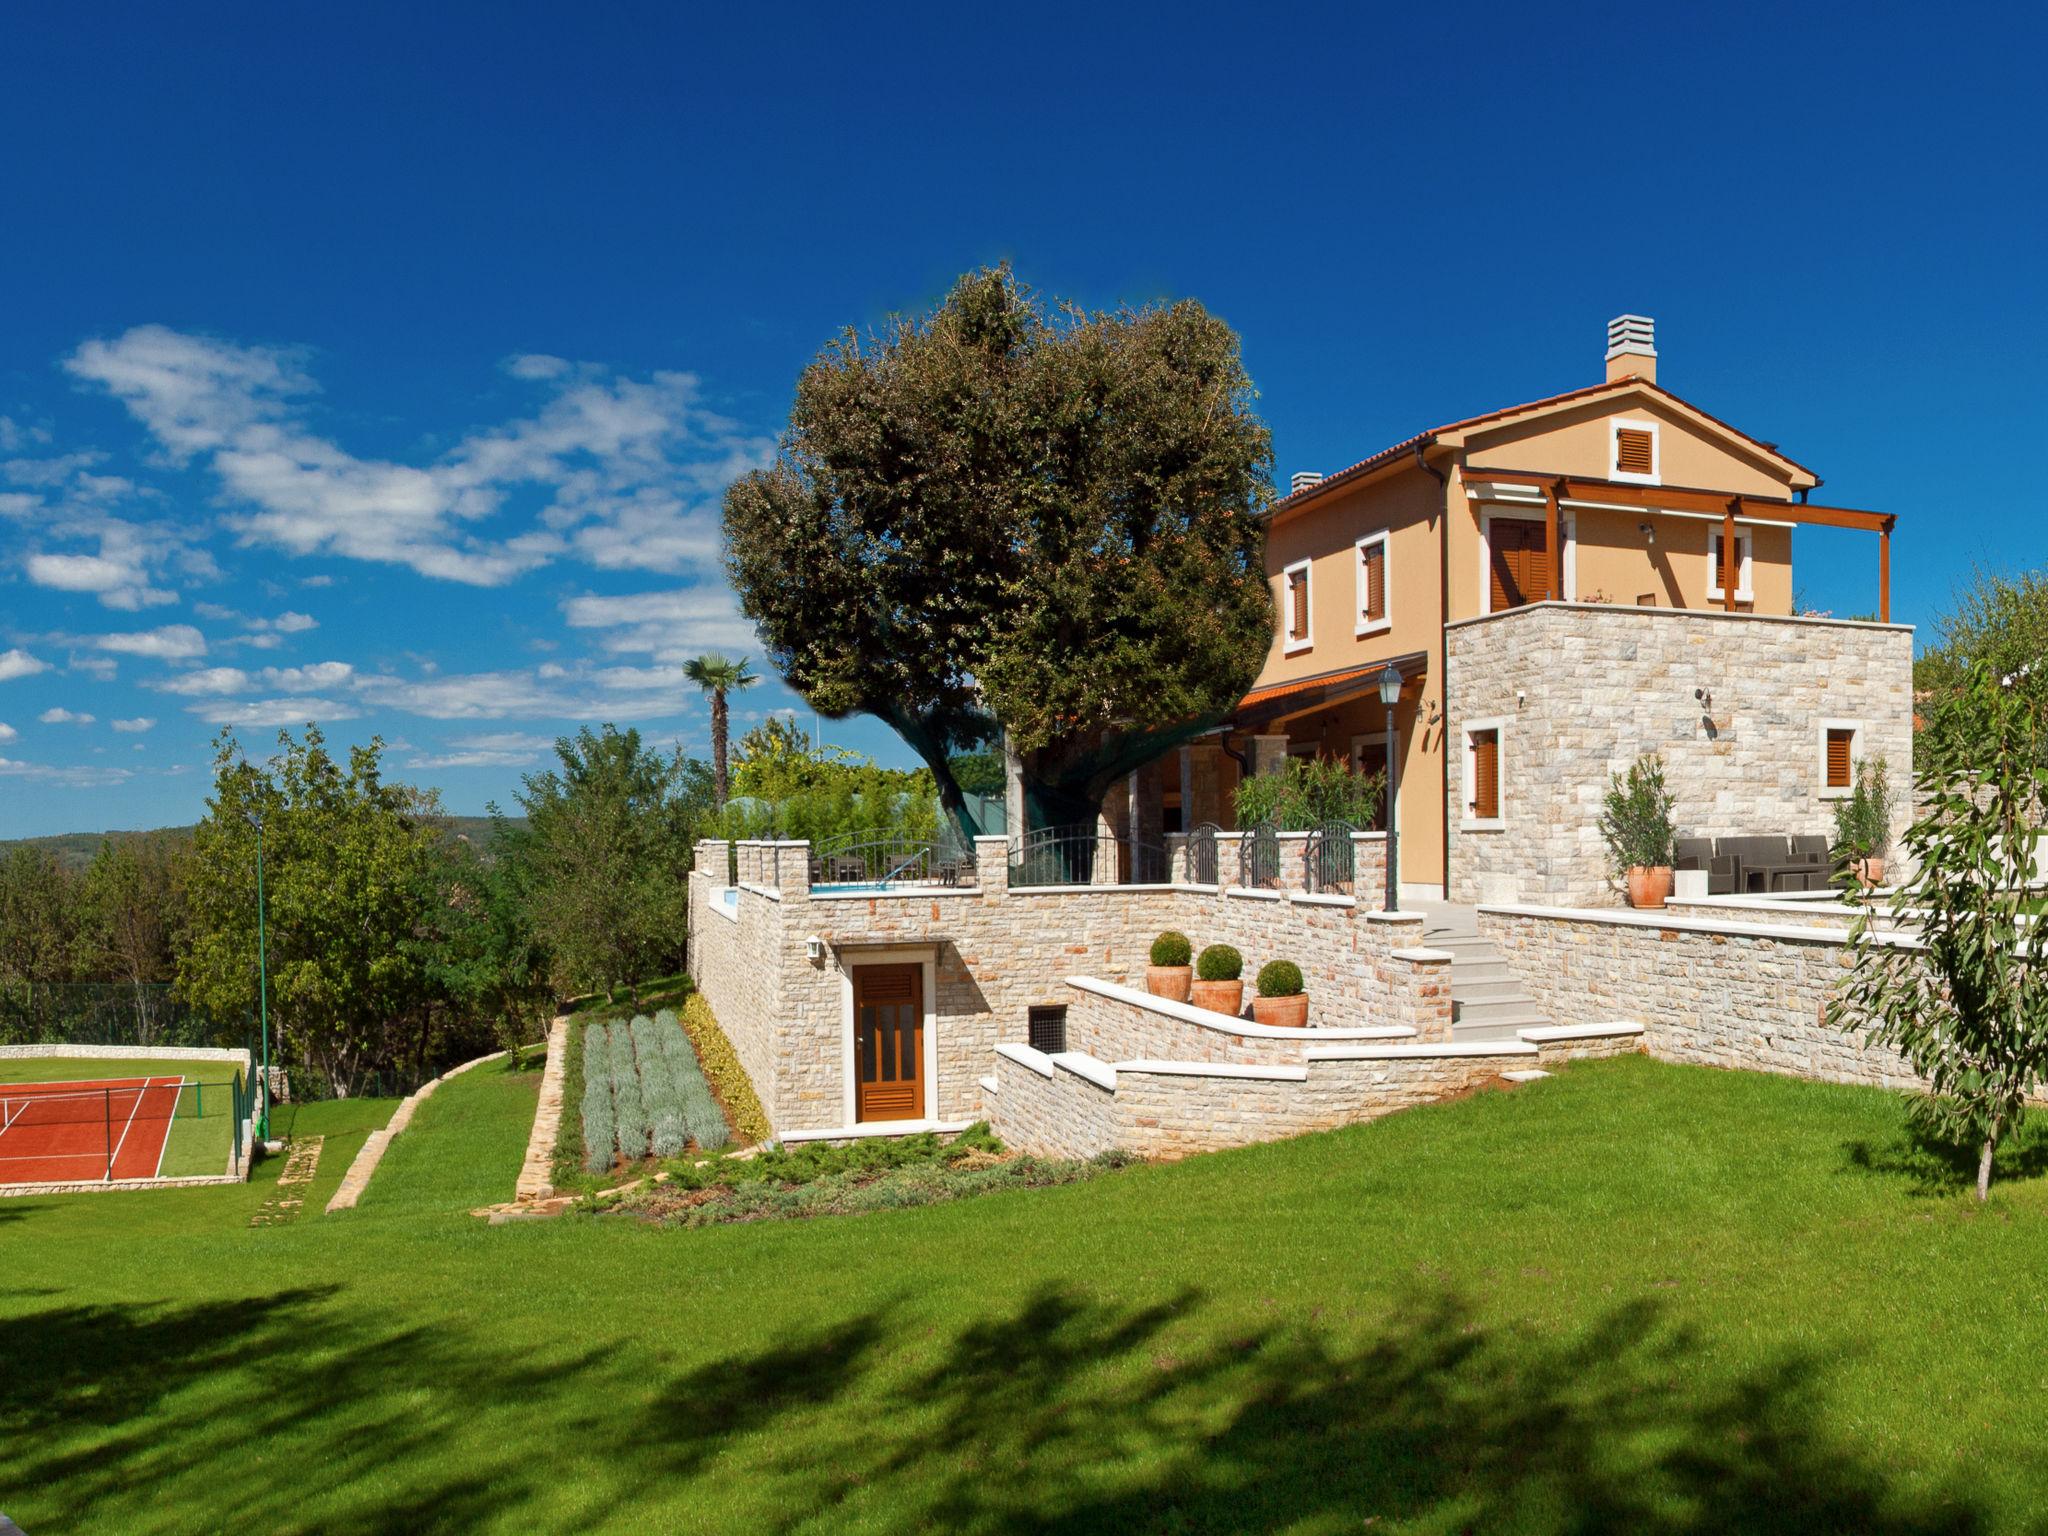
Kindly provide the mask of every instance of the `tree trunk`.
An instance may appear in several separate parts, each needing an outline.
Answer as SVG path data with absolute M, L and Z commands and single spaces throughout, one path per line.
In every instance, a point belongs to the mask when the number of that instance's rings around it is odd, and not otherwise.
M 726 691 L 722 688 L 714 688 L 711 694 L 711 729 L 714 776 L 714 794 L 717 805 L 722 811 L 728 796 L 728 723 Z
M 1981 1204 L 1987 1201 L 1996 1143 L 1996 1132 L 1994 1127 L 1993 1133 L 1985 1139 L 1981 1149 L 1976 1186 L 1977 1196 Z

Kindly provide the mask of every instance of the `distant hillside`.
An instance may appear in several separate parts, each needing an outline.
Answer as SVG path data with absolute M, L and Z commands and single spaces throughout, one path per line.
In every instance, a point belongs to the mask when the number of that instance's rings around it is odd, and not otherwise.
M 73 871 L 81 870 L 89 864 L 103 842 L 149 838 L 190 839 L 195 829 L 191 824 L 150 830 L 120 830 L 104 832 L 77 832 L 11 840 L 0 840 L 0 856 L 18 844 L 52 850 L 61 865 Z M 492 824 L 490 817 L 470 816 L 451 816 L 446 818 L 452 835 L 466 839 L 480 848 L 488 845 Z M 523 816 L 509 819 L 515 825 L 524 825 Z

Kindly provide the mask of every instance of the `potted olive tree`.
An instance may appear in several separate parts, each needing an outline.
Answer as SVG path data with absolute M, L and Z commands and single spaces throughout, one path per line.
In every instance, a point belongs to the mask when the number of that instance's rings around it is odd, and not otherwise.
M 1852 795 L 1836 804 L 1835 856 L 1864 888 L 1874 888 L 1882 883 L 1891 839 L 1892 802 L 1885 758 L 1879 756 L 1858 761 Z
M 1242 973 L 1243 960 L 1239 951 L 1227 945 L 1215 944 L 1204 949 L 1196 961 L 1196 977 L 1192 984 L 1192 1001 L 1195 1006 L 1236 1017 L 1241 1013 L 1243 992 Z
M 1178 1002 L 1188 1002 L 1193 978 L 1191 941 L 1184 934 L 1169 930 L 1162 933 L 1152 942 L 1146 976 L 1147 990 L 1153 995 Z
M 1616 873 L 1624 879 L 1630 905 L 1639 908 L 1663 908 L 1673 887 L 1674 797 L 1666 786 L 1661 756 L 1649 753 L 1631 764 L 1626 774 L 1613 774 L 1598 826 Z
M 1304 988 L 1302 975 L 1297 965 L 1291 961 L 1276 959 L 1265 964 L 1257 974 L 1253 1013 L 1255 1021 L 1263 1025 L 1298 1028 L 1306 1026 L 1308 1000 Z

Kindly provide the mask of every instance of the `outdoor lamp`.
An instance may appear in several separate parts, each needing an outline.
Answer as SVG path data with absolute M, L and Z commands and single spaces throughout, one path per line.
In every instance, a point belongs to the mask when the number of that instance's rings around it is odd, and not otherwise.
M 1386 710 L 1387 816 L 1384 911 L 1398 911 L 1398 878 L 1396 812 L 1398 783 L 1398 763 L 1395 747 L 1395 710 L 1404 683 L 1399 668 L 1389 664 L 1376 679 L 1379 696 Z
M 1403 676 L 1397 668 L 1389 664 L 1376 679 L 1380 700 L 1390 711 L 1398 702 L 1403 685 Z

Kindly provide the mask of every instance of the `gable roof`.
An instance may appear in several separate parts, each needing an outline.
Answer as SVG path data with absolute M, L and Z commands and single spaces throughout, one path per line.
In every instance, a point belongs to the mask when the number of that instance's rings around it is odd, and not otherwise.
M 1819 475 L 1781 452 L 1775 445 L 1759 440 L 1652 382 L 1631 374 L 1625 376 L 1452 422 L 1420 432 L 1324 478 L 1315 485 L 1276 500 L 1266 510 L 1267 517 L 1304 505 L 1335 489 L 1437 444 L 1440 440 L 1509 421 L 1520 416 L 1543 413 L 1608 394 L 1643 392 L 1746 444 L 1764 456 L 1791 471 L 1811 477 L 1816 487 L 1821 483 Z

